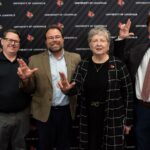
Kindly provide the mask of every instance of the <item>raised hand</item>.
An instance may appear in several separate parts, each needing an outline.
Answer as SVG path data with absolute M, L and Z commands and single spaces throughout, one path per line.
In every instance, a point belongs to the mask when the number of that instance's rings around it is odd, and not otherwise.
M 123 24 L 119 26 L 120 31 L 119 32 L 119 37 L 123 39 L 127 38 L 134 35 L 134 33 L 132 32 L 130 32 L 131 25 L 131 21 L 129 18 L 126 23 L 127 24 Z
M 17 59 L 17 60 L 19 64 L 18 70 L 17 73 L 18 75 L 23 81 L 29 79 L 32 75 L 34 72 L 38 70 L 38 68 L 36 68 L 30 69 L 27 65 L 23 59 Z
M 66 93 L 75 86 L 75 82 L 69 83 L 69 82 L 64 73 L 63 72 L 59 72 L 60 76 L 60 81 L 58 81 L 58 85 L 62 92 L 65 93 Z

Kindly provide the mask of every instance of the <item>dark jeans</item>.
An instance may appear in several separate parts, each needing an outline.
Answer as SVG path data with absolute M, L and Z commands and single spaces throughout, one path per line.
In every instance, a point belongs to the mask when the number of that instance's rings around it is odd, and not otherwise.
M 144 106 L 140 103 L 138 103 L 136 109 L 136 118 L 137 118 L 135 126 L 135 130 L 137 145 L 137 150 L 150 150 L 150 108 L 148 108 Z
M 27 134 L 29 130 L 29 110 L 27 109 L 21 112 L 15 113 L 0 113 L 0 150 L 6 150 L 8 149 L 8 145 L 10 144 L 11 150 L 26 150 L 25 137 Z
M 68 150 L 70 149 L 71 135 L 71 126 L 72 128 L 71 119 L 71 115 L 69 106 L 59 107 L 52 107 L 51 110 L 50 115 L 47 122 L 42 122 L 37 120 L 37 125 L 39 137 L 39 150 L 52 150 L 55 146 L 56 148 L 56 150 Z

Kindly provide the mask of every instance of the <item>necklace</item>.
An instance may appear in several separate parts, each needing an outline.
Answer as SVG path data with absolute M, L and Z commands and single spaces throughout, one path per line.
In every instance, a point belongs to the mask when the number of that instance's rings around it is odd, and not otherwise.
M 98 65 L 94 64 L 94 66 L 96 70 L 96 72 L 100 72 L 99 71 L 103 66 L 103 64 Z

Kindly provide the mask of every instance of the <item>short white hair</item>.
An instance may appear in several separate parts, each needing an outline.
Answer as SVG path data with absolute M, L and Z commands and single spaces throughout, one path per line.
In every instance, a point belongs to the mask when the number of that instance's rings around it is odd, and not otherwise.
M 105 27 L 101 26 L 99 26 L 92 28 L 88 33 L 88 42 L 90 43 L 91 40 L 93 36 L 98 35 L 100 35 L 105 36 L 109 44 L 110 44 L 111 40 L 111 34 L 110 33 Z

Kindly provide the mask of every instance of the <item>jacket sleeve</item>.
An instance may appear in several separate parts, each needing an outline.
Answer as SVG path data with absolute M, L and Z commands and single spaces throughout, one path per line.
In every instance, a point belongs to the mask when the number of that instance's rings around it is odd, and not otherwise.
M 117 40 L 119 41 L 114 41 L 114 47 L 113 54 L 116 58 L 117 57 L 123 61 L 126 62 L 126 58 L 127 60 L 126 55 L 125 48 L 126 44 L 126 40 Z
M 26 83 L 23 83 L 23 81 L 20 81 L 20 88 L 22 88 L 24 92 L 29 93 L 33 93 L 35 88 L 35 77 L 34 79 L 35 73 L 33 73 L 33 75 L 28 79 Z M 34 68 L 33 61 L 32 63 L 32 59 L 30 59 L 29 64 L 28 63 L 29 68 Z
M 126 65 L 123 64 L 120 70 L 120 71 L 119 75 L 120 73 L 121 87 L 121 93 L 123 98 L 125 109 L 125 113 L 124 124 L 127 125 L 132 125 L 133 119 L 133 89 L 131 79 L 127 68 Z
M 74 74 L 71 82 L 75 82 L 76 83 L 73 89 L 72 89 L 66 94 L 70 96 L 74 95 L 78 94 L 76 95 L 80 95 L 81 91 L 82 83 L 82 70 L 81 72 L 82 68 L 81 70 L 82 66 L 82 60 L 77 67 L 75 73 Z

